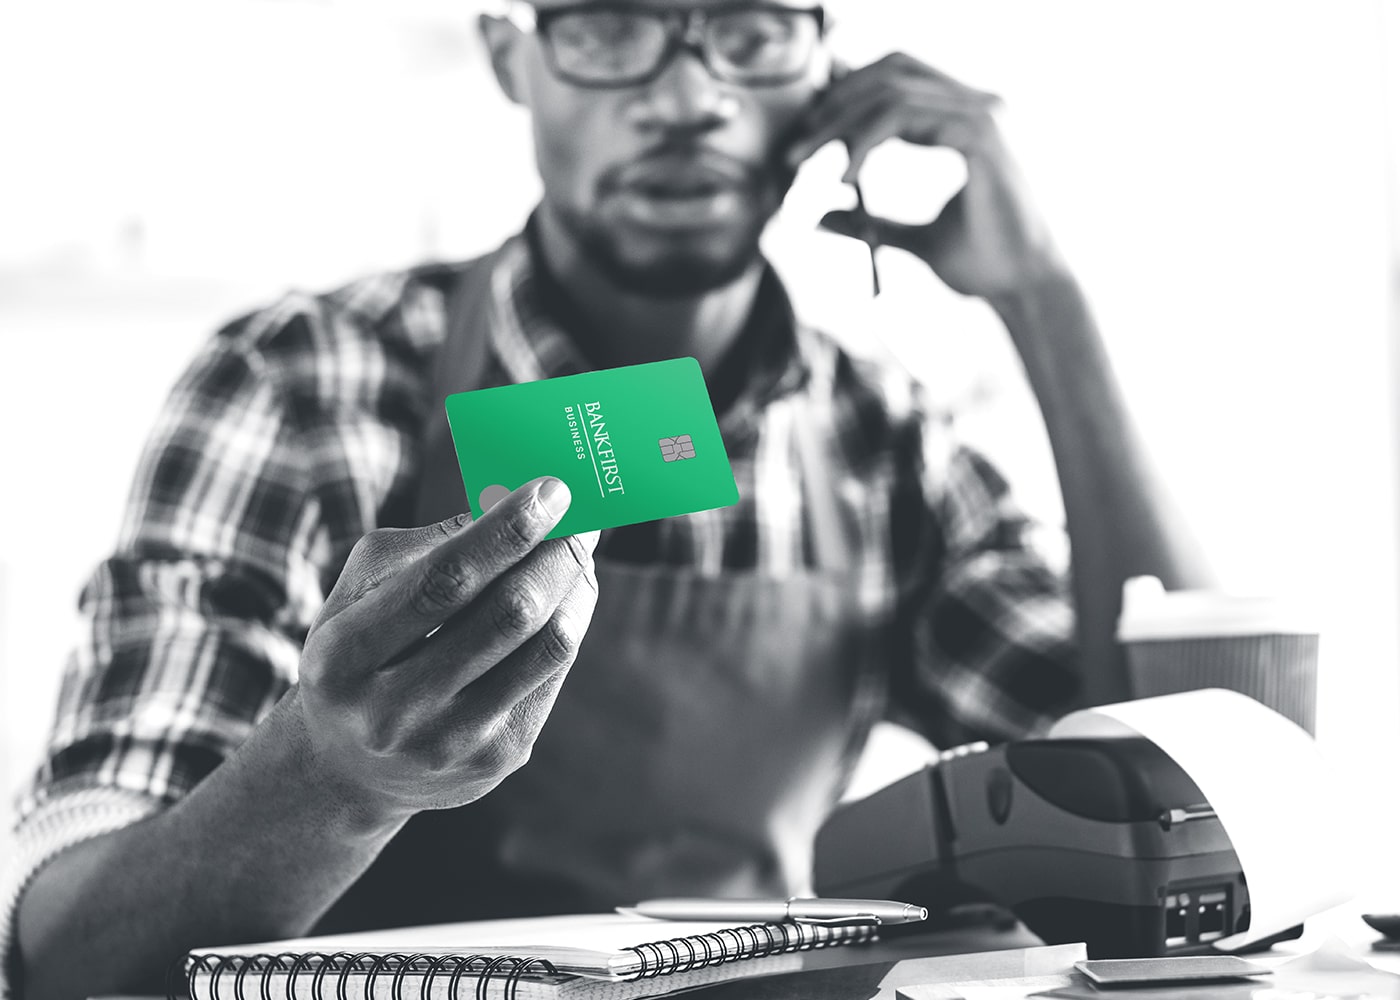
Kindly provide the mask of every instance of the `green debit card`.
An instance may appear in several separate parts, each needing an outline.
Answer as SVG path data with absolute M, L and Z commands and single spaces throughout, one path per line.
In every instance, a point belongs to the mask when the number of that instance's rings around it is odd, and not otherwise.
M 546 474 L 566 482 L 573 496 L 569 510 L 547 537 L 551 538 L 733 505 L 738 501 L 738 491 L 698 361 L 687 357 L 460 393 L 447 397 L 445 406 L 469 504 L 474 512 L 483 513 L 515 488 Z

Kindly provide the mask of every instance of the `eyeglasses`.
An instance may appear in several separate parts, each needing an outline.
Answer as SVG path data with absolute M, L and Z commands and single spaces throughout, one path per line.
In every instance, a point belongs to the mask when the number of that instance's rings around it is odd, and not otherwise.
M 620 88 L 645 84 L 657 78 L 682 48 L 696 53 L 713 76 L 724 81 L 748 87 L 781 85 L 799 80 L 807 71 L 825 28 L 825 13 L 820 7 L 806 8 L 750 4 L 670 10 L 624 2 L 583 4 L 535 9 L 535 27 L 543 42 L 547 63 L 554 75 L 575 86 L 591 88 Z

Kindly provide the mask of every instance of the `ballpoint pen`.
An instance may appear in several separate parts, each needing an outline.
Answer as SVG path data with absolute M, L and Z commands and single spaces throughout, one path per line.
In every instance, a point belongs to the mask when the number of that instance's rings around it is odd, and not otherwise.
M 777 922 L 788 920 L 804 923 L 835 925 L 871 923 L 882 924 L 899 924 L 926 920 L 928 913 L 923 906 L 881 899 L 794 898 L 781 899 L 660 898 L 643 901 L 626 910 L 645 916 L 665 920 L 710 920 L 740 922 Z

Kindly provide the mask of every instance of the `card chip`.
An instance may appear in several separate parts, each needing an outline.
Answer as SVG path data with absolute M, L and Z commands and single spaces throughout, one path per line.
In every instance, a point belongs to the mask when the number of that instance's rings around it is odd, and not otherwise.
M 658 439 L 664 462 L 672 462 L 685 459 L 693 459 L 696 454 L 692 440 L 691 435 L 686 434 L 678 436 Z

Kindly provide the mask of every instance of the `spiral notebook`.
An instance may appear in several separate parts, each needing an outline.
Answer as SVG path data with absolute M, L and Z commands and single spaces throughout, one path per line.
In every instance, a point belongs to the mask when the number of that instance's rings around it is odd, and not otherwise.
M 801 951 L 876 940 L 875 925 L 834 927 L 790 922 L 740 925 L 722 923 L 661 921 L 621 914 L 592 914 L 464 923 L 399 929 L 226 948 L 196 949 L 183 960 L 173 994 L 186 993 L 193 1000 L 483 1000 L 622 1000 L 661 995 L 734 978 L 777 974 L 801 968 Z

